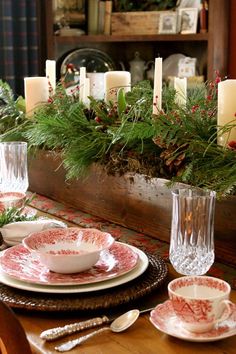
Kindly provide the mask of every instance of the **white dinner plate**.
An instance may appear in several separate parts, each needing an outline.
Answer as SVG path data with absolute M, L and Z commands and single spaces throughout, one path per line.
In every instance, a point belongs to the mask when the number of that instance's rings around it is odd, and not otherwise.
M 12 278 L 5 273 L 1 269 L 0 274 L 0 281 L 4 284 L 18 289 L 36 292 L 47 293 L 63 293 L 61 294 L 80 293 L 90 292 L 112 288 L 116 286 L 124 284 L 136 278 L 142 274 L 147 269 L 149 261 L 145 253 L 139 249 L 133 246 L 127 245 L 129 247 L 138 254 L 139 258 L 137 264 L 135 268 L 129 272 L 116 278 L 97 283 L 82 285 L 62 286 L 50 285 L 34 284 L 29 283 Z

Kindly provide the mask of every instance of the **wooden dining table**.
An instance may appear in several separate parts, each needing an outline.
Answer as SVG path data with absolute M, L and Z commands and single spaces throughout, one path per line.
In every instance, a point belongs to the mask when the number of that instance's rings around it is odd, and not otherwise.
M 150 320 L 150 311 L 141 314 L 135 323 L 129 328 L 121 333 L 114 333 L 111 331 L 107 331 L 97 336 L 92 338 L 70 351 L 71 354 L 77 353 L 90 354 L 174 354 L 178 353 L 185 354 L 208 354 L 212 353 L 217 354 L 236 354 L 236 336 L 216 341 L 208 342 L 192 342 L 176 338 L 162 332 L 153 326 Z M 40 338 L 41 332 L 50 328 L 61 326 L 80 321 L 86 320 L 98 315 L 91 310 L 81 311 L 55 311 L 55 312 L 27 310 L 20 308 L 12 308 L 24 329 L 31 347 L 34 354 L 48 354 L 57 353 L 55 346 L 69 339 L 73 339 L 92 332 L 94 328 L 88 329 L 54 341 L 48 342 Z M 180 276 L 175 271 L 168 261 L 168 274 L 164 282 L 156 289 L 150 293 L 126 304 L 101 311 L 100 314 L 110 317 L 115 317 L 130 309 L 137 308 L 141 310 L 145 308 L 152 308 L 168 299 L 167 286 L 169 281 Z M 236 290 L 232 289 L 231 294 L 231 300 L 236 303 Z M 40 215 L 51 216 L 46 211 L 38 211 Z M 68 221 L 68 226 L 75 226 L 74 222 Z M 55 218 L 62 219 L 59 217 L 54 215 Z M 17 341 L 17 337 L 12 339 Z
M 205 343 L 185 341 L 168 335 L 155 328 L 150 321 L 150 313 L 140 315 L 137 321 L 128 329 L 121 333 L 114 333 L 108 331 L 91 339 L 70 351 L 71 354 L 77 353 L 90 354 L 128 354 L 132 353 L 137 354 L 174 354 L 178 353 L 185 354 L 236 354 L 236 336 L 221 340 Z M 62 313 L 52 314 L 32 312 L 26 313 L 17 311 L 17 316 L 24 328 L 31 346 L 33 353 L 42 353 L 46 354 L 57 353 L 53 347 L 65 341 L 65 339 L 74 339 L 86 333 L 90 333 L 93 329 L 88 330 L 50 342 L 40 339 L 40 333 L 47 329 L 87 319 L 93 316 L 92 311 L 85 316 L 78 313 L 68 314 Z M 168 298 L 167 291 L 167 282 L 179 275 L 169 265 L 169 272 L 168 279 L 162 287 L 153 293 L 146 300 L 141 299 L 138 301 L 141 309 L 145 303 L 146 306 L 160 303 L 164 301 Z M 232 289 L 231 298 L 232 302 L 236 302 L 236 291 Z M 128 305 L 132 309 L 132 303 Z

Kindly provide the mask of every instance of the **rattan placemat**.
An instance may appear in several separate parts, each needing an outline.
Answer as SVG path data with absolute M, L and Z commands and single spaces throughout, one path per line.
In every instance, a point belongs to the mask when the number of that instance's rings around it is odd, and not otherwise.
M 163 259 L 159 256 L 146 253 L 149 260 L 149 264 L 147 270 L 139 277 L 127 283 L 110 289 L 98 291 L 90 293 L 72 294 L 50 294 L 38 293 L 17 289 L 1 284 L 0 285 L 0 299 L 13 308 L 42 311 L 64 311 L 87 310 L 93 310 L 106 309 L 120 305 L 126 304 L 152 292 L 155 289 L 161 286 L 167 276 L 168 270 L 167 266 Z

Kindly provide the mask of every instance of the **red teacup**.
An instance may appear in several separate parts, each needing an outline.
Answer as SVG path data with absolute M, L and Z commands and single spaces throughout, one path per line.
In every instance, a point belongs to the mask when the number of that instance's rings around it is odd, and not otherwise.
M 205 276 L 185 276 L 171 281 L 168 285 L 168 293 L 175 313 L 184 328 L 190 331 L 199 333 L 206 332 L 213 328 L 218 323 L 227 319 L 230 315 L 232 311 L 231 308 L 231 301 L 229 301 L 229 297 L 231 289 L 230 285 L 226 282 L 217 278 Z

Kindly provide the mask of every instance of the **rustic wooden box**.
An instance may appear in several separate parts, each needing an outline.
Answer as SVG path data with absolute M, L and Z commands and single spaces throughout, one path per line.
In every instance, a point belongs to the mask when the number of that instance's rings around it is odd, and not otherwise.
M 149 11 L 147 12 L 122 12 L 112 13 L 111 20 L 111 31 L 112 35 L 147 35 L 158 34 L 160 11 Z
M 112 176 L 105 173 L 101 166 L 94 164 L 85 180 L 80 178 L 66 183 L 65 172 L 61 164 L 60 156 L 57 153 L 41 151 L 36 157 L 31 159 L 29 165 L 29 172 L 30 190 L 38 193 L 83 211 L 149 235 L 169 243 L 171 218 L 172 198 L 170 189 L 166 187 L 166 180 L 157 178 L 147 179 L 144 175 L 134 174 L 127 174 L 123 176 Z M 216 202 L 215 229 L 215 235 L 216 257 L 219 259 L 236 266 L 236 197 L 231 197 L 226 200 Z

